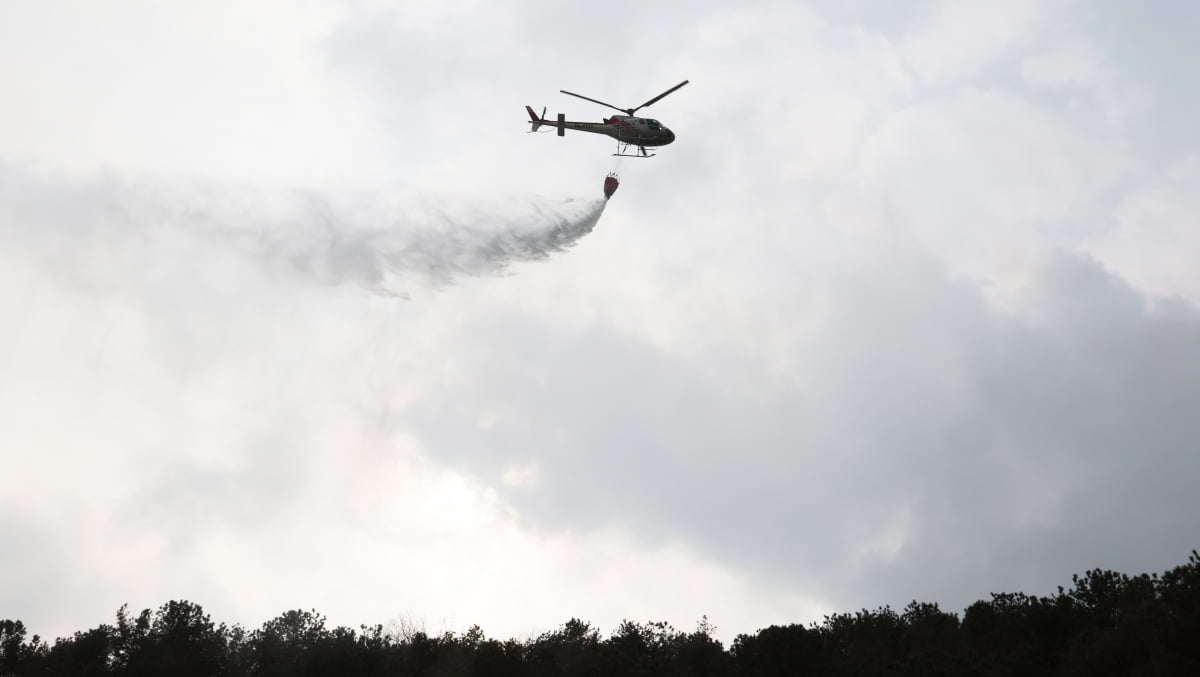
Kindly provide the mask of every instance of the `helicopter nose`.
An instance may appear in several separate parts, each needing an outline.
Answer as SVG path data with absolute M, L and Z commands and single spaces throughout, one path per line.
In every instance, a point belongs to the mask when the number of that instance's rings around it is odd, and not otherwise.
M 674 133 L 668 129 L 664 129 L 665 141 L 666 144 L 672 143 L 675 139 Z

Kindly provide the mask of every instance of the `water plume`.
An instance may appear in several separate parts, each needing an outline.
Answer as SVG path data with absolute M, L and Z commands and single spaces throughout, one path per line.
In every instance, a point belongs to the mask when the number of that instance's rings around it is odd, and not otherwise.
M 115 246 L 149 237 L 193 237 L 230 246 L 271 266 L 282 262 L 315 282 L 330 285 L 352 285 L 380 295 L 405 296 L 407 286 L 444 287 L 459 277 L 501 274 L 514 263 L 538 260 L 570 248 L 595 227 L 605 208 L 605 198 L 587 198 L 434 196 L 408 190 L 367 192 L 322 192 L 311 190 L 270 190 L 189 180 L 134 180 L 110 176 L 86 180 L 52 177 L 0 167 L 4 188 L 0 188 L 0 215 L 11 227 L 20 222 L 41 233 L 36 237 L 83 248 L 100 241 Z

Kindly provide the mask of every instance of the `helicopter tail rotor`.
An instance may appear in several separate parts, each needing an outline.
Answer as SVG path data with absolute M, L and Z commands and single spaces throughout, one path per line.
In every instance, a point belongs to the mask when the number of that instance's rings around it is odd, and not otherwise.
M 526 108 L 527 112 L 531 119 L 531 132 L 537 132 L 542 124 L 545 122 L 546 107 L 543 108 L 543 111 L 541 116 L 536 115 L 533 109 L 527 105 Z

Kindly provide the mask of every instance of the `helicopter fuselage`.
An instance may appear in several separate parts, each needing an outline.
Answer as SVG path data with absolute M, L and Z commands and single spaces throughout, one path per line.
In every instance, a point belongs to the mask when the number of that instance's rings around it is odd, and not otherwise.
M 601 123 L 574 123 L 591 127 L 579 130 L 605 134 L 630 145 L 654 147 L 671 144 L 675 139 L 674 133 L 655 119 L 643 118 L 631 116 L 617 115 L 606 119 Z
M 602 134 L 612 137 L 623 143 L 636 146 L 655 147 L 670 144 L 676 139 L 674 133 L 655 119 L 621 115 L 615 115 L 600 122 L 556 121 L 552 119 L 532 121 L 535 128 L 543 124 L 550 127 Z

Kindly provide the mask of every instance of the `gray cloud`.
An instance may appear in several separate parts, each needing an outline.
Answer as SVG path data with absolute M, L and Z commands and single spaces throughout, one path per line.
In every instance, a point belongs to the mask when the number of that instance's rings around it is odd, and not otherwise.
M 829 300 L 819 339 L 803 347 L 792 385 L 761 379 L 762 367 L 717 351 L 682 360 L 615 331 L 594 327 L 584 336 L 565 335 L 531 317 L 486 318 L 496 342 L 485 363 L 471 362 L 470 390 L 437 391 L 401 412 L 401 428 L 417 434 L 430 451 L 500 486 L 505 467 L 536 461 L 540 484 L 506 491 L 524 519 L 552 530 L 622 524 L 654 543 L 683 538 L 734 568 L 748 568 L 784 587 L 795 585 L 845 605 L 901 604 L 914 597 L 960 607 L 995 590 L 1047 591 L 1084 565 L 1140 570 L 1169 566 L 1200 534 L 1188 516 L 1200 509 L 1190 481 L 1200 469 L 1189 450 L 1200 432 L 1193 413 L 1200 405 L 1200 313 L 1190 304 L 1154 305 L 1090 259 L 1062 255 L 1045 262 L 1028 296 L 1028 313 L 1011 314 L 993 307 L 972 283 L 948 277 L 934 261 L 903 261 L 847 275 Z M 544 336 L 544 350 L 526 352 L 520 337 Z M 697 363 L 721 365 L 707 376 Z

